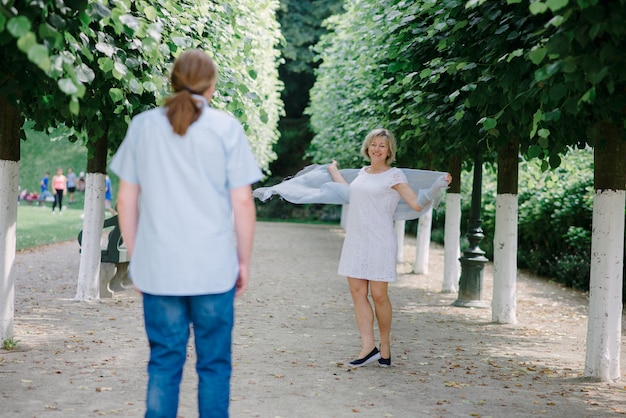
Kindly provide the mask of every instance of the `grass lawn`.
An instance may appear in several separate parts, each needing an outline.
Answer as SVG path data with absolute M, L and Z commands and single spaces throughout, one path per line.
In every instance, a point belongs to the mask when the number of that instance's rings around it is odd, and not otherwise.
M 82 203 L 68 206 L 60 215 L 57 210 L 53 215 L 51 208 L 51 204 L 47 203 L 43 206 L 31 205 L 22 201 L 18 207 L 17 222 L 17 239 L 16 246 L 17 250 L 21 250 L 37 246 L 70 240 L 77 240 L 77 237 L 83 226 L 83 220 L 80 216 L 83 214 Z
M 39 193 L 40 189 L 39 182 L 45 172 L 49 172 L 52 178 L 59 166 L 67 176 L 67 169 L 71 166 L 77 175 L 82 171 L 86 171 L 87 159 L 87 148 L 80 142 L 71 142 L 64 138 L 51 138 L 45 133 L 32 131 L 32 123 L 26 122 L 24 128 L 28 139 L 20 144 L 21 157 L 19 170 L 21 191 L 25 189 Z M 85 193 L 76 191 L 74 198 L 76 202 L 68 206 L 69 193 L 62 199 L 67 207 L 62 215 L 56 214 L 52 215 L 50 201 L 41 207 L 22 201 L 18 207 L 17 230 L 17 250 L 70 240 L 76 240 L 83 224 L 82 216 Z M 118 183 L 117 177 L 110 173 L 113 189 L 113 196 L 115 201 Z

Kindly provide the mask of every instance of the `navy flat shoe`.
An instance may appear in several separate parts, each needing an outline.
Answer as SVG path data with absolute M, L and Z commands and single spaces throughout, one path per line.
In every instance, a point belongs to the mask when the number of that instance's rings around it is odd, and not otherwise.
M 390 367 L 391 363 L 391 358 L 387 358 L 387 359 L 381 357 L 381 358 L 378 359 L 379 366 L 382 367 Z
M 379 359 L 380 359 L 380 353 L 379 351 L 375 346 L 374 349 L 366 356 L 362 358 L 354 360 L 349 363 L 351 367 L 361 367 Z

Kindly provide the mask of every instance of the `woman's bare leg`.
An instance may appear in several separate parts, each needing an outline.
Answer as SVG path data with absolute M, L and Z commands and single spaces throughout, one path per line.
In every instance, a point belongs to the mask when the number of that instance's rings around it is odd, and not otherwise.
M 356 320 L 362 343 L 361 351 L 358 358 L 363 358 L 369 354 L 375 346 L 373 325 L 374 321 L 374 314 L 368 298 L 368 287 L 369 281 L 365 280 L 348 277 L 348 281 L 354 306 Z
M 375 312 L 380 334 L 380 352 L 382 358 L 390 358 L 390 335 L 392 320 L 392 306 L 388 294 L 388 283 L 371 281 L 370 286 L 375 308 Z

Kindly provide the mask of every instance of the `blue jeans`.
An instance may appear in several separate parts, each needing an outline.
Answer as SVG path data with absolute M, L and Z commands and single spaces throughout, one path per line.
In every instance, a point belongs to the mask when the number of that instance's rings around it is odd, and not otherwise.
M 157 296 L 144 293 L 143 298 L 145 325 L 150 347 L 150 358 L 148 366 L 149 377 L 146 403 L 147 409 L 145 417 L 150 418 L 162 417 L 175 418 L 177 414 L 180 384 L 182 377 L 191 325 L 194 333 L 197 360 L 199 416 L 203 418 L 212 417 L 228 417 L 230 392 L 232 332 L 234 321 L 234 300 L 235 288 L 223 294 L 191 296 Z

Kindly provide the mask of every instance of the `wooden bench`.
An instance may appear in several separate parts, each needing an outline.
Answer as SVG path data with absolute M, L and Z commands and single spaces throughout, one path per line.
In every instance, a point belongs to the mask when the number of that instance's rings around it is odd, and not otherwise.
M 100 298 L 111 298 L 115 292 L 120 292 L 132 286 L 132 282 L 128 275 L 128 268 L 130 260 L 127 249 L 124 245 L 120 229 L 118 223 L 118 217 L 116 215 L 104 220 L 103 229 L 112 228 L 106 238 L 106 245 L 101 249 L 100 286 Z M 82 237 L 83 231 L 81 230 L 78 236 L 79 245 L 82 245 Z

